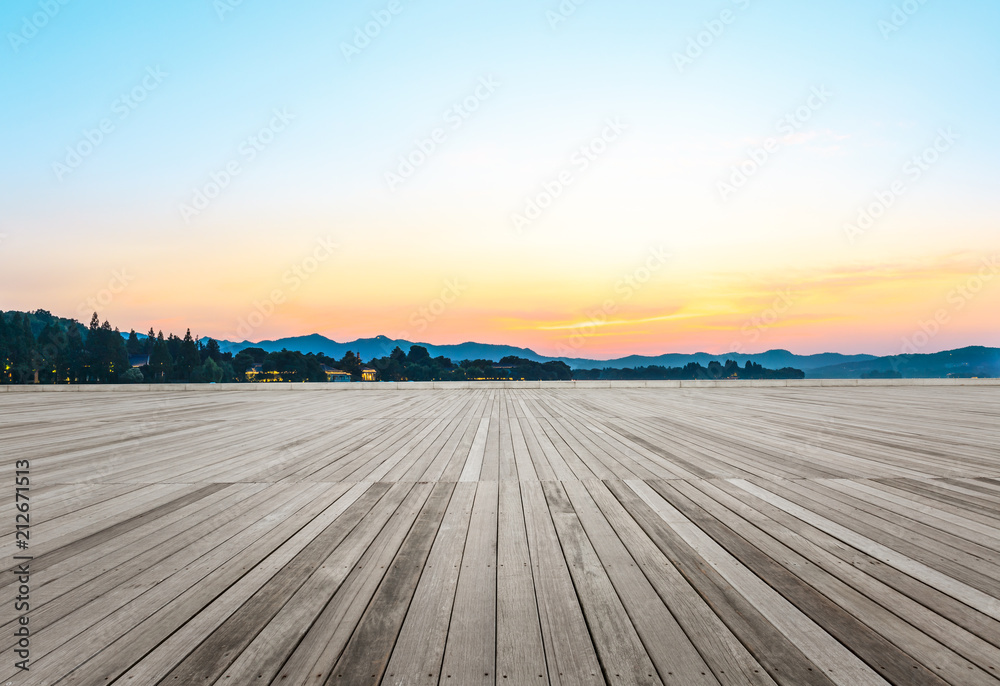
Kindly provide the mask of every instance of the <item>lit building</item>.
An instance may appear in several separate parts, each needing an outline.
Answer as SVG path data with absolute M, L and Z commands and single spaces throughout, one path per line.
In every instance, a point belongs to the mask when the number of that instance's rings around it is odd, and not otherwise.
M 326 365 L 321 365 L 324 372 L 329 382 L 351 382 L 352 378 L 350 373 L 330 367 Z

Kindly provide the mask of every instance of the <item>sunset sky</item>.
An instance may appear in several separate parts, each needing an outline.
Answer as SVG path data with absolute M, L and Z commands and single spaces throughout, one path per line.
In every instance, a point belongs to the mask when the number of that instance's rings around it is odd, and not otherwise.
M 7 0 L 0 10 L 0 151 L 0 310 L 42 308 L 87 321 L 94 310 L 117 326 L 252 341 L 317 332 L 339 341 L 382 335 L 440 344 L 474 341 L 527 346 L 542 354 L 606 358 L 632 353 L 765 351 L 896 354 L 916 339 L 919 353 L 972 345 L 1000 346 L 1000 5 L 993 1 L 747 0 L 689 3 L 594 0 L 477 2 L 394 0 L 352 3 L 213 0 L 173 3 L 89 3 L 78 0 Z

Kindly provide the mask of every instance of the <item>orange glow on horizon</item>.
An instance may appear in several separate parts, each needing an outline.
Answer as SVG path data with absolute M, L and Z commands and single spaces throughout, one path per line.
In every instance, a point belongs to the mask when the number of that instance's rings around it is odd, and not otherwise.
M 602 262 L 571 252 L 554 259 L 497 248 L 496 255 L 469 257 L 457 249 L 443 252 L 435 263 L 407 260 L 409 247 L 386 250 L 376 269 L 359 256 L 369 249 L 358 237 L 338 237 L 339 250 L 314 266 L 308 262 L 319 239 L 291 241 L 266 251 L 250 242 L 225 251 L 221 241 L 206 239 L 204 251 L 190 256 L 183 279 L 155 251 L 128 262 L 122 249 L 111 252 L 107 266 L 81 266 L 69 260 L 56 265 L 58 277 L 39 281 L 26 266 L 11 265 L 11 278 L 23 279 L 32 297 L 6 302 L 5 309 L 45 309 L 86 322 L 117 268 L 127 264 L 131 282 L 97 308 L 100 316 L 125 331 L 161 330 L 181 336 L 188 327 L 197 335 L 237 341 L 259 341 L 317 333 L 339 342 L 379 336 L 440 345 L 474 342 L 525 347 L 544 355 L 608 359 L 631 354 L 758 352 L 781 347 L 800 354 L 823 352 L 895 354 L 923 322 L 943 311 L 949 322 L 928 344 L 926 352 L 971 345 L 1000 345 L 994 317 L 1000 306 L 999 252 L 925 252 L 907 259 L 858 261 L 852 251 L 786 269 L 763 248 L 716 256 L 700 251 L 681 253 L 647 273 L 642 271 L 653 253 L 607 254 Z M 979 291 L 966 297 L 957 291 L 978 278 Z M 312 268 L 300 278 L 295 268 Z

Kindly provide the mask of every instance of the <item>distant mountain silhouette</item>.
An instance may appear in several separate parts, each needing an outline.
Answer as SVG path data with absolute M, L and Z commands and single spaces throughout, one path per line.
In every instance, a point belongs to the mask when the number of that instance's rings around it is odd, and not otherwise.
M 826 353 L 810 355 L 797 355 L 785 350 L 771 350 L 760 354 L 729 353 L 717 355 L 706 353 L 684 354 L 673 353 L 656 356 L 633 355 L 611 360 L 543 356 L 527 348 L 470 342 L 450 345 L 439 345 L 395 339 L 379 336 L 341 343 L 318 334 L 254 342 L 246 341 L 240 342 L 218 341 L 222 351 L 235 353 L 247 347 L 257 347 L 271 353 L 285 349 L 306 353 L 321 353 L 339 359 L 348 351 L 356 352 L 365 360 L 386 356 L 397 346 L 407 353 L 412 345 L 425 346 L 432 357 L 445 356 L 455 361 L 479 359 L 498 360 L 507 356 L 515 356 L 539 362 L 563 361 L 573 369 L 631 368 L 654 365 L 681 367 L 693 361 L 705 365 L 714 360 L 723 363 L 730 358 L 742 366 L 748 361 L 773 369 L 792 367 L 805 371 L 811 376 L 809 371 L 834 365 L 869 362 L 880 358 L 872 355 L 844 355 L 837 353 Z
M 562 359 L 573 368 L 630 368 L 653 365 L 672 366 L 683 366 L 691 362 L 699 363 L 705 365 L 712 361 L 724 362 L 731 359 L 742 365 L 749 361 L 771 369 L 791 367 L 806 371 L 835 364 L 867 361 L 879 358 L 872 355 L 845 355 L 837 353 L 825 353 L 809 355 L 798 355 L 782 349 L 776 349 L 757 354 L 735 353 L 727 353 L 715 355 L 701 352 L 692 354 L 673 353 L 656 356 L 642 356 L 634 355 L 607 361 L 600 361 L 580 359 Z
M 864 361 L 853 361 L 807 370 L 807 378 L 859 378 L 864 374 L 896 372 L 903 378 L 944 378 L 949 376 L 964 377 L 1000 377 L 1000 349 L 977 346 L 973 346 L 954 350 L 927 354 L 909 354 L 881 357 Z
M 444 356 L 457 361 L 468 359 L 488 359 L 496 361 L 503 357 L 513 355 L 534 361 L 543 362 L 553 359 L 538 355 L 529 349 L 511 346 L 484 344 L 469 342 L 460 344 L 439 346 L 426 343 L 413 342 L 380 336 L 341 343 L 318 334 L 262 341 L 255 343 L 248 341 L 239 342 L 219 341 L 221 351 L 235 353 L 247 347 L 257 347 L 269 352 L 279 351 L 285 349 L 306 353 L 320 353 L 339 359 L 348 351 L 353 351 L 365 360 L 388 356 L 397 345 L 406 353 L 413 344 L 425 346 L 432 357 Z

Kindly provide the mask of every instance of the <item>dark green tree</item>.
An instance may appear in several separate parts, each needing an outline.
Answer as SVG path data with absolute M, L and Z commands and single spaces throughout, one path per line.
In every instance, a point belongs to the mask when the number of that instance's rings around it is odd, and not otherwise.
M 8 337 L 10 342 L 9 351 L 9 361 L 11 382 L 21 384 L 33 382 L 36 363 L 34 352 L 34 341 L 28 317 L 17 311 L 9 324 Z
M 134 329 L 131 329 L 126 344 L 126 349 L 129 355 L 136 355 L 143 354 L 145 346 L 143 342 L 139 340 L 138 336 Z
M 176 367 L 176 362 L 180 355 L 182 339 L 171 333 L 166 337 L 166 343 L 172 359 Z M 175 377 L 176 375 L 176 369 L 175 371 Z
M 191 375 L 191 381 L 197 383 L 204 383 L 219 382 L 223 380 L 223 370 L 210 356 L 205 362 L 194 369 Z
M 202 357 L 205 358 L 211 359 L 218 364 L 222 359 L 222 355 L 219 343 L 215 340 L 210 338 L 202 351 Z
M 56 383 L 58 379 L 58 373 L 59 357 L 61 350 L 65 345 L 65 331 L 57 321 L 53 320 L 45 324 L 36 343 L 36 352 L 39 363 L 39 382 L 44 383 Z
M 407 355 L 407 362 L 410 364 L 425 364 L 430 358 L 428 350 L 424 346 L 412 345 Z
M 161 383 L 168 381 L 172 378 L 173 370 L 173 359 L 168 346 L 164 338 L 161 330 L 154 340 L 154 344 L 151 355 L 150 365 L 150 371 L 154 380 Z
M 221 381 L 224 383 L 230 383 L 245 380 L 245 376 L 241 377 L 237 377 L 236 373 L 234 370 L 233 364 L 229 361 L 223 360 L 220 365 L 222 372 L 222 377 Z
M 353 381 L 361 381 L 361 372 L 362 366 L 360 358 L 353 351 L 347 351 L 344 356 L 336 366 L 341 370 L 350 373 Z
M 85 379 L 87 368 L 85 343 L 79 326 L 76 320 L 72 320 L 66 331 L 66 346 L 60 350 L 57 360 L 57 375 L 60 381 L 65 381 L 69 383 L 80 383 Z
M 129 367 L 125 342 L 117 328 L 113 329 L 107 320 L 101 325 L 95 312 L 91 320 L 86 342 L 87 356 L 90 380 L 99 383 L 113 383 L 117 381 L 118 375 L 124 373 Z
M 189 328 L 186 333 L 179 346 L 179 352 L 175 360 L 175 376 L 181 380 L 190 380 L 192 372 L 201 364 L 201 356 Z
M 7 322 L 6 315 L 0 309 L 0 383 L 10 383 L 10 351 L 9 328 Z
M 130 368 L 120 376 L 119 382 L 123 383 L 140 383 L 144 381 L 144 377 L 139 368 Z
M 268 354 L 261 366 L 263 372 L 277 372 L 284 381 L 304 382 L 308 381 L 326 382 L 326 375 L 316 357 L 311 355 L 303 355 L 299 352 L 284 350 Z

